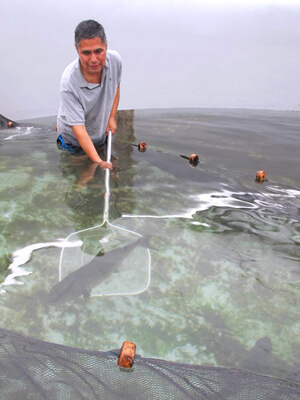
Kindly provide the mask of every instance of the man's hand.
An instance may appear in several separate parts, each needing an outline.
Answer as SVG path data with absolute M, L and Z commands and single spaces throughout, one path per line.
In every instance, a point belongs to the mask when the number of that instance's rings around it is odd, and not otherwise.
M 90 160 L 99 165 L 101 169 L 105 170 L 107 168 L 111 170 L 113 168 L 111 163 L 107 163 L 107 162 L 101 159 L 95 148 L 93 143 L 90 138 L 86 130 L 85 126 L 73 126 L 73 130 L 74 134 L 78 141 L 81 147 L 85 152 L 86 153 Z
M 110 116 L 106 130 L 106 134 L 108 134 L 109 130 L 111 131 L 112 135 L 114 135 L 116 131 L 117 127 L 116 121 L 115 117 L 111 116 Z
M 112 164 L 102 160 L 97 164 L 99 165 L 101 169 L 105 170 L 106 169 L 110 169 L 111 171 L 113 167 Z

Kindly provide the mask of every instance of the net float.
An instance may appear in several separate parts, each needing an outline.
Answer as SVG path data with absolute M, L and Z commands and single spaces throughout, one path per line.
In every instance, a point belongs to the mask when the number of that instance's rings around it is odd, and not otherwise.
M 146 142 L 142 142 L 142 141 L 137 144 L 133 143 L 131 144 L 136 147 L 137 147 L 139 152 L 146 152 L 146 151 L 148 147 L 147 143 Z
M 132 368 L 134 362 L 136 347 L 135 343 L 127 341 L 125 341 L 122 346 L 118 362 L 118 366 L 124 368 L 128 368 L 126 369 Z
M 9 127 L 7 128 L 12 128 L 13 126 L 13 122 L 12 121 L 8 121 L 7 126 Z
M 266 180 L 266 172 L 262 170 L 261 171 L 257 171 L 256 174 L 256 179 L 254 179 L 258 182 L 262 182 Z
M 194 167 L 195 167 L 199 164 L 199 160 L 200 158 L 198 154 L 191 154 L 189 157 L 184 155 L 181 155 L 179 156 L 185 159 L 189 160 L 190 165 Z
M 146 152 L 148 146 L 146 142 L 139 142 L 139 144 L 137 146 L 139 151 L 142 152 Z
M 199 162 L 199 155 L 195 154 L 191 154 L 189 158 L 189 161 L 192 166 L 197 166 Z

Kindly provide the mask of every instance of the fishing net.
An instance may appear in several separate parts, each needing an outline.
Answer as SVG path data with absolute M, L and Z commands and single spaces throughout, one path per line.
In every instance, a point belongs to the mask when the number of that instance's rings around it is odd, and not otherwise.
M 0 115 L 0 128 L 10 128 L 18 126 L 19 125 L 15 122 L 7 118 L 1 114 Z
M 136 356 L 132 369 L 125 369 L 117 366 L 119 350 L 104 352 L 82 350 L 32 339 L 4 329 L 0 329 L 0 398 L 7 400 L 19 399 L 26 400 L 45 399 L 58 400 L 73 399 L 129 400 L 158 399 L 162 400 L 173 399 L 201 399 L 210 400 L 214 399 L 251 400 L 298 400 L 300 396 L 300 385 L 289 382 L 232 369 L 220 368 L 182 364 Z

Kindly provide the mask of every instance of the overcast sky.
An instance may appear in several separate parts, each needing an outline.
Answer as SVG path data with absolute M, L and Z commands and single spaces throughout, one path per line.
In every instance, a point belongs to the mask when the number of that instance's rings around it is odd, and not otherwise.
M 73 37 L 75 26 L 83 19 L 96 19 L 105 26 L 109 47 L 119 52 L 123 60 L 120 109 L 128 109 L 188 107 L 274 109 L 300 110 L 300 85 L 299 81 L 300 59 L 299 55 L 300 41 L 300 1 L 258 0 L 62 0 L 10 0 L 1 5 L 0 24 L 1 50 L 1 72 L 0 113 L 14 119 L 31 118 L 57 114 L 59 98 L 59 80 L 64 69 L 76 56 Z

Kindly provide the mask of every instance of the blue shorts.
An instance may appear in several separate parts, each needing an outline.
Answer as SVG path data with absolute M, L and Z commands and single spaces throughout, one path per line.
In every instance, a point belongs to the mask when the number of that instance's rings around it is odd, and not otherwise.
M 71 144 L 65 142 L 61 134 L 57 137 L 57 144 L 59 149 L 63 149 L 67 150 L 67 152 L 73 155 L 84 155 L 85 153 L 81 147 L 75 146 Z
M 63 138 L 61 134 L 57 137 L 57 145 L 59 149 L 63 149 L 67 151 L 70 154 L 77 156 L 86 155 L 86 154 L 82 148 L 78 146 L 75 146 L 69 143 L 66 143 Z M 105 143 L 101 145 L 98 145 L 94 144 L 95 148 L 99 155 L 104 153 L 107 142 L 107 138 L 106 137 Z

